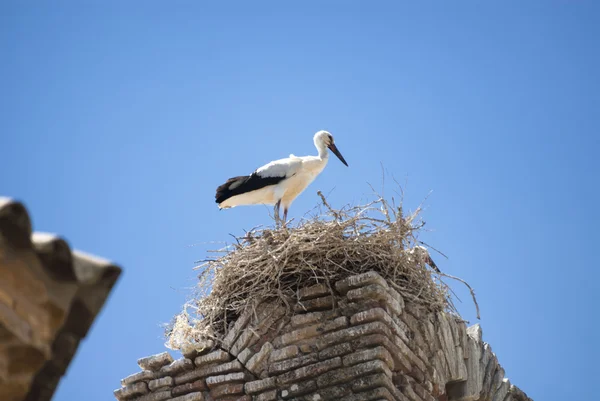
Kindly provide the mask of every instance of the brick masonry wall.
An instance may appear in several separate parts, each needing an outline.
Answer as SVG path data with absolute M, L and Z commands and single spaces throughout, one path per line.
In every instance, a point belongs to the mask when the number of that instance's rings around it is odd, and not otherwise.
M 213 401 L 337 400 L 356 401 L 379 400 L 421 401 L 450 400 L 529 401 L 528 397 L 508 380 L 489 344 L 483 342 L 481 328 L 477 325 L 467 328 L 462 321 L 447 313 L 427 313 L 406 301 L 378 274 L 370 272 L 336 282 L 332 289 L 321 284 L 299 290 L 292 317 L 283 306 L 262 304 L 256 310 L 244 312 L 232 326 L 221 344 L 208 348 L 200 354 L 189 355 L 174 362 L 168 352 L 140 359 L 138 363 L 143 370 L 122 380 L 122 387 L 113 392 L 118 400 L 153 401 Z

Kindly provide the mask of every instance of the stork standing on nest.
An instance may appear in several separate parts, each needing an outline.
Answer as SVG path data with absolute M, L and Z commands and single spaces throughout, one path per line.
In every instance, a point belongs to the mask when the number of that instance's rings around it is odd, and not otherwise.
M 294 200 L 321 172 L 327 164 L 329 156 L 327 149 L 331 150 L 340 160 L 344 165 L 349 166 L 336 146 L 332 135 L 326 131 L 319 131 L 314 136 L 313 140 L 318 152 L 318 156 L 308 156 L 298 157 L 292 154 L 287 158 L 273 161 L 259 168 L 250 175 L 230 178 L 216 190 L 216 202 L 221 210 L 243 205 L 255 205 L 259 204 L 274 205 L 276 221 L 279 221 L 279 210 L 282 205 L 284 210 L 283 221 L 286 221 L 289 208 Z

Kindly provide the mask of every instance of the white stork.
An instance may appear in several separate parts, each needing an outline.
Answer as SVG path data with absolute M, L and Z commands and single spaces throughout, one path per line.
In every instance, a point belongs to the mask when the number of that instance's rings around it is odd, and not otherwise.
M 222 185 L 217 188 L 215 198 L 220 210 L 237 206 L 263 204 L 275 206 L 275 217 L 278 222 L 280 205 L 284 207 L 284 224 L 290 206 L 294 200 L 321 172 L 327 164 L 329 156 L 327 148 L 331 150 L 347 167 L 348 165 L 336 146 L 332 135 L 326 131 L 319 131 L 314 136 L 313 140 L 318 152 L 318 156 L 308 156 L 298 157 L 292 154 L 287 158 L 273 161 L 259 168 L 249 175 L 230 178 Z

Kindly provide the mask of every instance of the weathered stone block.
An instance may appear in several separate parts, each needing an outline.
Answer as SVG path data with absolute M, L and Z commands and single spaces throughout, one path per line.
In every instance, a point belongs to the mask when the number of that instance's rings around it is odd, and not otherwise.
M 338 308 L 343 316 L 350 316 L 359 312 L 382 306 L 380 302 L 376 300 L 364 300 L 360 302 L 352 302 L 346 299 L 347 298 L 343 298 L 338 301 Z
M 324 283 L 320 283 L 312 286 L 303 288 L 298 290 L 297 293 L 298 300 L 302 301 L 315 298 L 320 297 L 331 294 L 330 288 Z
M 162 353 L 138 359 L 138 365 L 144 370 L 156 371 L 160 369 L 160 368 L 173 362 L 172 356 L 167 352 Z
M 251 348 L 245 348 L 244 350 L 240 352 L 237 356 L 237 358 L 244 366 L 250 358 L 254 355 L 254 353 Z
M 374 299 L 380 301 L 385 301 L 389 296 L 387 291 L 387 287 L 384 287 L 378 284 L 372 284 L 360 287 L 348 291 L 346 295 L 347 299 L 354 302 L 358 302 L 367 299 Z
M 210 390 L 210 394 L 213 398 L 217 399 L 222 397 L 236 395 L 240 395 L 244 393 L 244 383 L 228 383 L 230 384 L 225 384 L 217 386 Z
M 278 337 L 274 340 L 274 345 L 278 347 L 282 347 L 299 342 L 303 340 L 315 337 L 322 333 L 322 327 L 320 324 L 316 324 L 310 326 L 297 329 L 288 333 L 282 335 Z
M 148 386 L 150 391 L 154 391 L 163 387 L 171 387 L 174 383 L 173 378 L 168 376 L 166 377 L 165 377 L 149 381 Z
M 379 307 L 359 312 L 353 315 L 350 319 L 350 324 L 354 325 L 363 324 L 375 321 L 379 321 L 384 323 L 391 329 L 393 333 L 397 335 L 407 342 L 409 341 L 407 334 L 408 331 L 407 328 L 401 328 L 391 315 L 386 312 L 383 308 Z
M 171 399 L 171 393 L 170 389 L 165 391 L 160 391 L 147 394 L 141 397 L 136 399 L 135 401 L 163 401 Z
M 299 349 L 297 345 L 291 345 L 271 352 L 269 360 L 271 362 L 276 362 L 295 357 L 299 354 Z
M 489 395 L 493 395 L 500 387 L 503 381 L 505 373 L 505 371 L 498 363 L 498 366 L 495 373 L 494 374 L 491 384 L 486 393 Z
M 214 340 L 204 339 L 198 341 L 186 342 L 182 344 L 179 350 L 184 357 L 193 361 L 197 357 L 208 353 L 214 348 L 215 344 Z
M 319 361 L 318 355 L 313 353 L 314 354 L 304 355 L 295 358 L 273 363 L 269 365 L 269 375 L 276 375 L 304 366 L 317 362 Z
M 320 360 L 330 359 L 331 358 L 348 354 L 352 352 L 352 346 L 348 343 L 341 343 L 325 349 L 319 352 L 318 356 Z
M 410 361 L 412 365 L 416 365 L 422 372 L 426 372 L 427 368 L 425 364 L 421 359 L 417 357 L 401 338 L 397 336 L 393 336 L 394 344 L 399 348 L 403 355 L 407 357 Z
M 206 375 L 203 376 L 199 374 L 197 370 L 194 370 L 175 377 L 174 378 L 175 385 L 179 385 L 184 384 L 191 382 L 197 381 L 202 378 L 206 376 Z
M 394 362 L 392 357 L 390 353 L 384 347 L 380 346 L 375 348 L 358 351 L 349 355 L 345 356 L 342 361 L 344 366 L 352 366 L 361 363 L 373 360 L 380 360 L 386 363 L 390 370 L 394 370 Z
M 227 396 L 219 397 L 218 401 L 252 401 L 252 397 L 248 395 L 235 395 L 233 396 Z M 209 401 L 214 401 L 212 400 L 214 399 L 210 398 L 206 400 Z
M 435 353 L 440 349 L 441 345 L 438 339 L 436 332 L 431 316 L 421 321 L 421 327 L 423 331 L 424 335 L 428 340 L 427 344 L 429 349 L 431 353 Z M 410 322 L 410 320 L 402 320 L 410 327 L 413 323 Z M 405 316 L 409 316 L 409 314 L 404 314 L 399 318 L 404 319 Z
M 370 401 L 374 400 L 381 401 L 379 400 L 392 401 L 406 401 L 400 397 L 400 399 L 396 398 L 391 394 L 387 388 L 383 387 L 378 387 L 380 388 L 373 389 L 346 397 L 344 401 Z
M 349 382 L 355 378 L 369 374 L 378 373 L 384 373 L 391 378 L 392 373 L 391 372 L 385 363 L 379 360 L 376 360 L 363 363 L 353 366 L 335 370 L 322 374 L 317 380 L 318 388 L 324 388 L 346 382 Z
M 468 349 L 467 345 L 468 337 L 466 330 L 466 326 L 463 322 L 459 322 L 457 321 L 455 325 L 457 333 L 457 337 L 459 341 L 461 347 L 463 351 L 463 357 L 465 360 L 468 359 Z
M 482 343 L 482 329 L 479 323 L 474 325 L 467 328 L 467 335 L 472 338 L 475 342 L 480 343 Z
M 363 392 L 367 390 L 375 389 L 380 387 L 384 387 L 397 399 L 401 399 L 402 395 L 398 389 L 397 389 L 389 376 L 384 373 L 379 373 L 377 374 L 361 377 L 355 380 L 351 383 L 351 387 L 354 392 L 357 393 Z
M 322 325 L 323 329 L 322 328 L 322 333 L 326 333 L 332 331 L 347 327 L 348 325 L 348 318 L 344 316 L 343 316 L 336 318 L 331 321 L 327 322 Z
M 331 321 L 300 328 L 276 338 L 274 342 L 275 346 L 285 346 L 315 337 L 347 326 L 347 318 L 343 316 Z
M 372 284 L 377 284 L 385 288 L 389 287 L 386 281 L 378 274 L 375 272 L 371 271 L 365 273 L 353 276 L 336 282 L 335 287 L 338 292 L 345 294 L 351 289 L 361 287 Z
M 342 385 L 338 386 L 330 387 L 324 389 L 320 389 L 314 393 L 319 396 L 312 398 L 325 401 L 334 400 L 345 400 L 347 396 L 351 393 L 351 388 L 347 385 Z
M 354 289 L 349 291 L 346 295 L 349 301 L 356 302 L 360 302 L 364 300 L 376 300 L 385 304 L 394 314 L 399 315 L 402 313 L 402 306 L 397 300 L 393 298 L 385 288 L 378 284 L 372 284 L 367 286 Z
M 298 347 L 301 353 L 304 354 L 310 354 L 316 352 L 317 352 L 317 348 L 314 344 L 306 343 L 307 342 L 304 343 L 299 345 Z
M 248 327 L 242 331 L 238 338 L 230 349 L 229 351 L 232 355 L 236 356 L 244 349 L 252 345 L 257 342 L 260 337 L 256 330 L 250 327 Z
M 425 401 L 438 401 L 427 391 L 418 383 L 414 381 L 411 381 L 411 386 L 414 391 L 419 397 Z
M 264 368 L 269 356 L 273 349 L 272 343 L 266 342 L 261 348 L 259 352 L 253 355 L 247 363 L 246 367 L 251 373 L 258 374 Z
M 206 380 L 206 383 L 210 390 L 220 385 L 227 384 L 243 383 L 248 380 L 253 380 L 247 373 L 243 372 L 238 372 L 236 373 L 230 373 L 222 375 L 208 377 Z
M 489 394 L 495 392 L 491 388 L 494 377 L 499 367 L 497 359 L 495 355 L 491 350 L 490 346 L 490 351 L 491 355 L 487 364 L 484 368 L 484 376 L 482 386 L 481 385 L 482 394 L 487 396 Z M 499 381 L 503 378 L 504 374 L 502 367 L 502 377 Z
M 231 360 L 231 355 L 227 352 L 222 350 L 218 350 L 208 354 L 200 356 L 195 359 L 195 366 L 200 367 L 203 365 L 211 363 L 216 363 L 227 362 Z
M 276 401 L 277 399 L 277 390 L 271 390 L 260 394 L 254 397 L 254 401 Z
M 434 354 L 433 358 L 429 360 L 432 362 L 432 368 L 434 383 L 443 388 L 449 380 L 450 373 L 443 351 L 439 348 Z
M 405 340 L 405 343 L 415 354 L 421 361 L 424 361 L 427 366 L 428 370 L 429 370 L 428 362 L 430 359 L 429 354 L 427 354 L 413 342 L 406 342 Z M 463 368 L 466 369 L 466 365 L 463 364 Z M 462 347 L 460 351 L 462 354 Z M 404 341 L 404 339 L 401 340 Z
M 479 383 L 477 383 L 475 388 L 478 392 L 474 395 L 478 396 L 482 393 L 486 392 L 489 386 L 498 363 L 490 345 L 486 343 L 480 343 L 475 345 L 481 353 L 481 356 L 479 360 L 479 364 L 474 367 L 480 371 L 474 376 L 480 379 Z M 467 386 L 472 384 L 467 377 Z M 471 388 L 467 387 L 467 391 L 473 390 Z M 469 391 L 468 395 L 472 395 Z
M 331 309 L 335 306 L 335 298 L 330 295 L 324 297 L 309 299 L 310 300 L 300 301 L 294 305 L 294 311 L 298 313 L 305 312 L 319 311 Z
M 199 392 L 194 392 L 196 393 L 192 393 L 184 395 L 171 399 L 171 401 L 204 401 L 203 393 Z
M 182 384 L 177 386 L 172 389 L 172 396 L 178 396 L 183 395 L 194 392 L 200 392 L 208 390 L 208 388 L 204 379 L 188 383 Z
M 421 383 L 425 381 L 425 373 L 415 366 L 414 365 L 412 369 L 408 374 L 408 375 L 416 380 Z
M 266 306 L 263 310 L 255 324 L 251 327 L 248 327 L 247 330 L 252 330 L 254 336 L 250 338 L 250 341 L 247 346 L 251 346 L 258 343 L 261 347 L 263 342 L 272 339 L 275 333 L 279 333 L 288 322 L 287 316 L 285 316 L 287 311 L 286 307 L 280 305 L 272 304 Z M 237 349 L 232 348 L 232 352 L 237 352 Z
M 455 349 L 457 358 L 456 360 L 458 376 L 458 377 L 462 378 L 459 380 L 466 380 L 468 375 L 464 358 L 463 348 L 459 346 L 456 346 Z
M 279 376 L 277 379 L 278 384 L 285 385 L 300 381 L 309 378 L 313 378 L 331 370 L 340 367 L 342 364 L 340 356 L 335 358 L 302 367 Z
M 503 380 L 500 386 L 491 399 L 491 401 L 503 401 L 507 395 L 511 386 L 510 381 L 507 379 L 503 379 Z
M 121 380 L 121 384 L 124 386 L 138 382 L 143 381 L 147 381 L 152 380 L 156 377 L 156 373 L 151 371 L 145 370 L 146 371 L 139 372 L 131 375 Z
M 466 370 L 460 365 L 465 363 L 461 355 L 459 355 L 456 348 L 453 337 L 449 319 L 445 313 L 437 313 L 436 316 L 438 324 L 438 328 L 437 333 L 449 368 L 450 380 L 455 381 L 459 381 L 468 379 L 465 375 Z
M 233 361 L 229 362 L 197 369 L 195 372 L 202 376 L 216 375 L 220 375 L 235 372 L 240 372 L 243 368 L 241 364 L 237 359 Z
M 245 385 L 245 389 L 246 393 L 251 394 L 255 394 L 263 392 L 269 390 L 276 388 L 276 377 L 270 377 L 265 379 L 248 382 Z
M 233 372 L 238 372 L 242 370 L 242 364 L 237 360 L 233 360 L 235 361 L 219 364 L 214 364 L 210 365 L 176 376 L 174 379 L 176 385 L 187 383 L 212 375 L 220 375 Z
M 410 361 L 394 343 L 387 336 L 379 334 L 371 334 L 355 339 L 351 344 L 354 349 L 370 348 L 374 346 L 380 345 L 387 349 L 394 359 L 394 364 L 397 369 L 405 373 L 408 373 L 412 371 L 412 365 Z
M 388 291 L 392 298 L 397 301 L 402 311 L 405 307 L 405 303 L 403 297 L 391 286 L 389 286 Z
M 314 391 L 318 388 L 316 382 L 311 380 L 312 381 L 307 381 L 299 383 L 295 383 L 286 388 L 281 391 L 281 397 L 286 400 L 290 398 L 300 396 Z
M 402 392 L 405 397 L 410 401 L 425 401 L 416 393 L 411 385 L 406 385 L 402 387 Z
M 338 311 L 332 310 L 328 310 L 330 311 L 312 312 L 304 314 L 300 314 L 292 316 L 290 322 L 291 326 L 295 328 L 301 326 L 305 326 L 330 320 L 340 315 Z
M 403 313 L 399 316 L 392 316 L 393 320 L 399 328 L 401 332 L 405 333 L 410 342 L 414 342 L 419 347 L 432 353 L 436 348 L 436 342 L 429 340 L 425 341 L 426 336 L 425 333 L 424 323 L 427 319 L 427 315 L 419 320 L 418 320 L 409 313 Z M 411 344 L 408 345 L 412 348 Z
M 234 343 L 241 332 L 246 326 L 248 324 L 253 313 L 253 308 L 247 307 L 238 318 L 235 322 L 233 326 L 228 332 L 224 338 L 222 344 L 225 349 L 229 349 Z
M 321 350 L 335 344 L 352 340 L 356 338 L 364 336 L 368 334 L 382 334 L 388 337 L 391 337 L 391 331 L 386 325 L 380 322 L 372 322 L 362 325 L 351 327 L 327 334 L 324 335 L 317 340 L 316 344 L 319 350 Z
M 147 384 L 144 382 L 139 382 L 137 383 L 131 384 L 121 388 L 114 391 L 114 395 L 119 401 L 124 400 L 130 399 L 134 397 L 143 395 L 149 392 Z
M 192 369 L 195 367 L 192 361 L 186 358 L 181 359 L 177 360 L 168 365 L 161 367 L 158 373 L 158 376 L 173 376 Z

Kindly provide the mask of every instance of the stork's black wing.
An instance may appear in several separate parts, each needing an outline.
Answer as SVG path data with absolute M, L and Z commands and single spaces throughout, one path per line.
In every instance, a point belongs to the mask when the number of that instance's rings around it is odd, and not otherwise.
M 231 197 L 263 188 L 268 186 L 277 184 L 286 178 L 286 176 L 268 177 L 263 177 L 253 172 L 251 175 L 234 177 L 229 179 L 223 184 L 217 188 L 215 198 L 216 203 L 220 204 Z

